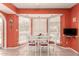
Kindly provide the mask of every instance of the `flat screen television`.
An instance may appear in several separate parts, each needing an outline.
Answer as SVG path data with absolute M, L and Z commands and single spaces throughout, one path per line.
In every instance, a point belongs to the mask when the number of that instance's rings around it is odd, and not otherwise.
M 65 28 L 64 31 L 64 35 L 71 36 L 76 36 L 77 34 L 77 29 L 75 28 Z

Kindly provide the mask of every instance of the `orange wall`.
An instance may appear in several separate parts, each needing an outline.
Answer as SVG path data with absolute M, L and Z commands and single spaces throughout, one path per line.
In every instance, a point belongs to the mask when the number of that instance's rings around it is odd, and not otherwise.
M 69 47 L 69 44 L 67 42 L 70 40 L 67 40 L 71 38 L 66 38 L 63 33 L 63 29 L 66 28 L 70 28 L 71 26 L 70 13 L 70 11 L 68 11 L 67 15 L 64 16 L 63 14 L 61 17 L 61 29 L 60 27 L 61 31 L 61 35 L 60 44 L 61 45 L 65 47 Z
M 11 14 L 7 14 L 1 11 L 0 10 L 0 14 L 1 12 L 4 16 L 7 23 L 6 25 L 7 29 L 7 34 L 6 32 L 7 36 L 6 40 L 7 46 L 8 47 L 16 47 L 18 44 L 18 36 L 19 34 L 17 30 L 18 28 L 18 16 Z M 11 32 L 9 20 L 12 19 L 13 19 L 14 23 L 13 24 L 12 30 Z M 4 42 L 4 37 L 3 40 L 3 47 L 5 43 Z M 3 34 L 4 36 L 4 31 Z
M 66 15 L 69 16 L 70 19 L 69 23 L 67 23 L 68 21 L 65 23 L 65 25 L 68 24 L 69 24 L 71 28 L 77 28 L 78 30 L 78 26 L 79 22 L 78 24 L 79 18 L 79 4 L 76 5 L 69 10 L 70 15 Z M 76 37 L 71 38 L 63 37 L 62 34 L 61 34 L 62 38 L 61 36 L 61 44 L 62 46 L 66 46 L 70 47 L 79 52 L 79 38 L 74 38 Z M 62 21 L 61 20 L 62 28 L 66 27 L 62 24 L 64 24 L 63 22 L 65 22 L 67 20 L 63 21 L 64 16 L 62 16 L 61 19 Z M 76 17 L 76 23 L 73 23 L 73 17 Z M 64 33 L 62 31 L 62 30 L 61 28 L 61 33 Z M 67 27 L 69 26 L 65 26 Z M 70 40 L 67 40 L 68 39 Z M 67 42 L 67 43 L 66 44 L 66 42 Z
M 69 9 L 18 9 L 17 12 L 19 14 L 62 14 L 67 13 Z
M 79 22 L 78 23 L 79 19 L 79 4 L 75 5 L 71 10 L 71 22 L 72 26 L 70 27 L 74 28 L 77 28 L 78 30 L 78 26 Z M 72 40 L 70 42 L 69 46 L 74 49 L 78 51 L 79 51 L 79 38 L 72 38 Z M 76 23 L 73 23 L 72 19 L 73 21 L 73 17 L 76 17 Z
M 16 47 L 18 44 L 18 36 L 19 34 L 17 30 L 18 30 L 18 16 L 17 16 L 13 14 L 8 14 L 6 15 L 7 25 L 7 47 Z M 11 30 L 10 23 L 10 19 L 13 19 L 13 23 L 12 28 Z

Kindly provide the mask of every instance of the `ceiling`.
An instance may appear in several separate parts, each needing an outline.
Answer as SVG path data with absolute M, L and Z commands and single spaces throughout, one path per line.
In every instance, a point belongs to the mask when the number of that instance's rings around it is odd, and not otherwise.
M 27 8 L 34 8 L 36 9 L 41 8 L 45 8 L 43 9 L 48 8 L 69 8 L 73 7 L 76 3 L 14 3 L 12 4 L 18 8 L 24 8 L 22 9 Z
M 4 4 L 0 3 L 0 11 L 2 11 L 9 14 L 17 14 L 15 12 L 6 6 Z

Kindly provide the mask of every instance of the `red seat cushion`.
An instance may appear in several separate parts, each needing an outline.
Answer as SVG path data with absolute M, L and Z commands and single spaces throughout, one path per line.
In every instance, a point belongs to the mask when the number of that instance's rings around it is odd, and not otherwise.
M 42 46 L 48 46 L 48 44 L 39 44 Z
M 29 46 L 35 46 L 35 44 L 29 44 Z

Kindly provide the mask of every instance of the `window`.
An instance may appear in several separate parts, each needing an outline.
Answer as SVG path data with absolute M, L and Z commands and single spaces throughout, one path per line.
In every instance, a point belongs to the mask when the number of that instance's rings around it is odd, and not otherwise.
M 19 16 L 19 43 L 21 44 L 22 43 L 26 43 L 27 39 L 28 41 L 28 37 L 30 34 L 30 19 L 26 17 Z

